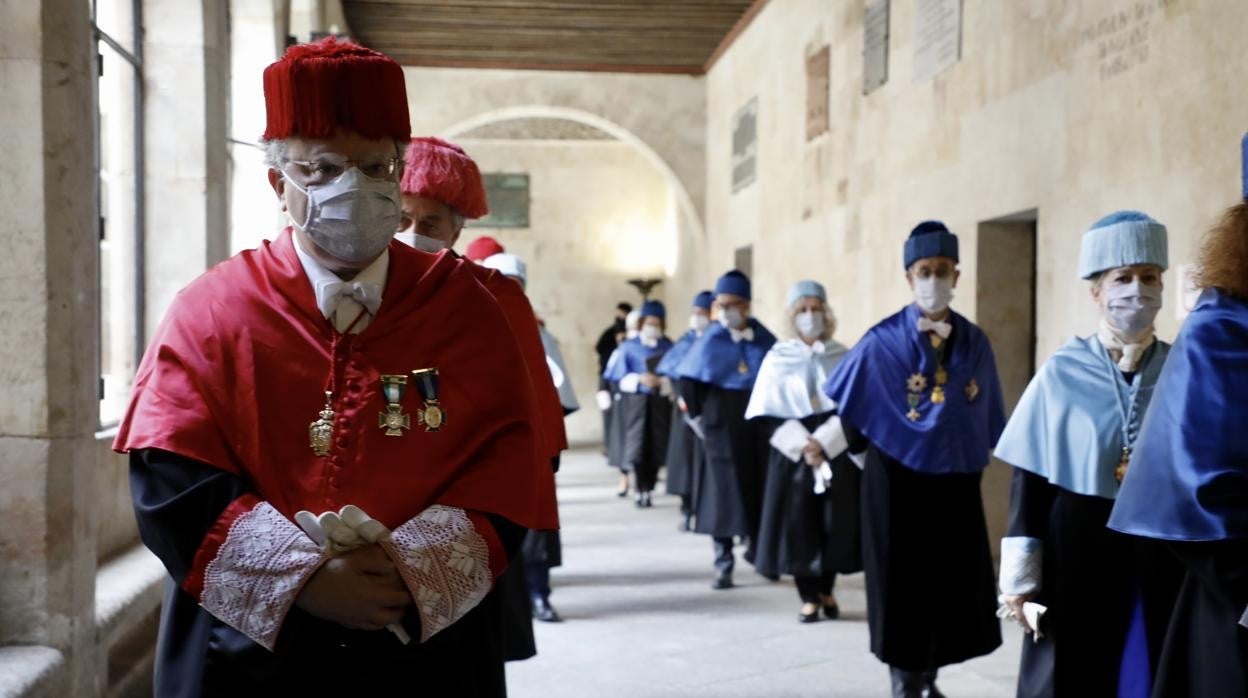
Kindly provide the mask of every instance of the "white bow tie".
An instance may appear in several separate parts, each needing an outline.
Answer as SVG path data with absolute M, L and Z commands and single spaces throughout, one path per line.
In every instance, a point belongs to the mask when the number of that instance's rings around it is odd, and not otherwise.
M 921 332 L 933 331 L 943 339 L 948 339 L 952 330 L 952 324 L 942 321 L 933 321 L 925 316 L 919 316 L 917 323 L 917 329 Z
M 734 343 L 739 343 L 743 340 L 752 342 L 754 339 L 754 333 L 752 328 L 748 327 L 742 330 L 733 329 L 729 328 L 731 338 Z
M 334 313 L 343 298 L 352 298 L 366 309 L 370 315 L 376 315 L 382 299 L 381 294 L 382 289 L 380 284 L 363 282 L 329 281 L 318 287 L 319 308 L 324 316 L 328 318 Z

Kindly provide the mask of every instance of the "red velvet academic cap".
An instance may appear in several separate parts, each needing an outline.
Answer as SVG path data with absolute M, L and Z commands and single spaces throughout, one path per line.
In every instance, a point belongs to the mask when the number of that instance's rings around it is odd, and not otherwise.
M 466 218 L 475 219 L 488 214 L 488 203 L 480 172 L 476 164 L 461 147 L 434 137 L 413 138 L 406 151 L 406 165 L 401 185 L 403 193 L 435 199 L 449 206 Z
M 267 140 L 299 136 L 322 138 L 331 137 L 338 127 L 351 130 L 369 139 L 395 138 L 406 139 L 410 136 L 410 124 L 404 77 L 401 67 L 387 56 L 354 43 L 329 37 L 313 43 L 291 46 L 281 59 L 266 68 L 264 77 L 267 123 L 263 138 Z
M 505 252 L 504 247 L 493 238 L 488 236 L 481 236 L 472 241 L 465 249 L 465 256 L 472 261 L 479 263 L 496 254 L 500 254 Z

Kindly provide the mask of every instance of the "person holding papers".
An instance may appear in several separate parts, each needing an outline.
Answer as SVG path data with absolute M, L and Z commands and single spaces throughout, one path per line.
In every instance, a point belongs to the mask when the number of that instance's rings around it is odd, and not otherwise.
M 840 616 L 833 590 L 836 574 L 861 570 L 859 507 L 860 472 L 847 455 L 847 444 L 834 403 L 820 392 L 820 387 L 848 349 L 831 338 L 836 325 L 823 286 L 813 281 L 799 281 L 787 295 L 789 327 L 797 337 L 775 344 L 763 360 L 746 412 L 746 419 L 762 418 L 773 431 L 754 564 L 757 571 L 766 576 L 793 575 L 802 604 L 798 622 L 816 622 L 822 613 L 831 620 Z

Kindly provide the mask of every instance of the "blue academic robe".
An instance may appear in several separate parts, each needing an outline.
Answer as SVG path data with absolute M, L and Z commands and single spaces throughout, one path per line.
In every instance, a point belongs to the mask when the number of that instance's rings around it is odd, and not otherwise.
M 760 519 L 764 472 L 769 448 L 761 428 L 746 422 L 745 412 L 753 385 L 765 356 L 775 342 L 775 337 L 756 319 L 750 318 L 749 323 L 754 339 L 733 343 L 730 330 L 718 324 L 713 325 L 692 344 L 676 371 L 690 418 L 700 419 L 705 435 L 704 446 L 705 462 L 693 505 L 696 515 L 695 531 L 723 540 L 736 536 L 748 536 L 754 541 Z M 747 550 L 747 559 L 752 559 L 752 550 Z
M 823 390 L 838 406 L 852 453 L 866 452 L 862 489 L 863 553 L 872 652 L 885 664 L 907 671 L 928 671 L 992 652 L 1001 644 L 1000 626 L 996 616 L 996 587 L 980 488 L 982 472 L 1004 424 L 1003 401 L 991 348 L 983 332 L 958 313 L 950 313 L 952 332 L 942 346 L 946 376 L 944 402 L 931 402 L 939 358 L 927 334 L 916 330 L 920 311 L 912 304 L 871 328 L 835 368 Z
M 647 361 L 656 355 L 665 354 L 674 344 L 665 336 L 660 338 L 655 346 L 649 347 L 642 343 L 640 337 L 635 337 L 624 342 L 618 347 L 618 355 L 611 360 L 603 374 L 603 378 L 608 381 L 618 383 L 628 374 L 640 374 L 651 372 L 647 365 Z M 648 394 L 655 392 L 655 388 L 639 385 L 638 392 Z
M 984 333 L 960 314 L 949 313 L 953 327 L 947 363 L 946 401 L 939 405 L 931 401 L 938 358 L 927 337 L 916 330 L 920 310 L 912 304 L 871 328 L 840 362 L 824 387 L 825 394 L 840 406 L 841 419 L 863 434 L 873 445 L 905 467 L 925 474 L 978 473 L 989 463 L 989 454 L 1004 427 L 1004 404 L 992 350 Z M 917 376 L 922 376 L 917 420 L 908 419 L 910 383 Z
M 1248 302 L 1208 288 L 1184 324 L 1161 375 L 1108 526 L 1117 531 L 1167 541 L 1167 547 L 1182 563 L 1187 572 L 1173 613 L 1156 680 L 1155 696 L 1248 695 L 1248 630 L 1243 619 L 1248 601 L 1248 380 Z

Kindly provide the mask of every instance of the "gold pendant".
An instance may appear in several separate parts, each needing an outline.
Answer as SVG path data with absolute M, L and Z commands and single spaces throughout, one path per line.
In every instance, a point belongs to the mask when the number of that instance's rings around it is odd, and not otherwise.
M 388 403 L 385 411 L 378 414 L 378 427 L 385 429 L 384 436 L 402 436 L 402 429 L 410 429 L 410 416 L 403 413 L 401 402 L 404 394 L 408 376 L 392 374 L 383 374 L 381 378 L 383 393 Z
M 965 389 L 965 393 L 969 402 L 974 402 L 979 393 L 979 388 L 975 379 L 971 379 Z
M 749 373 L 749 368 L 745 360 L 743 358 L 739 364 L 738 369 L 738 373 L 743 375 Z
M 1115 471 L 1116 482 L 1123 483 L 1128 468 L 1130 457 L 1130 452 L 1127 447 L 1123 447 L 1120 461 Z
M 309 424 L 309 445 L 317 456 L 327 456 L 332 442 L 334 413 L 332 407 L 332 392 L 326 391 L 326 403 L 319 415 L 319 419 Z
M 948 381 L 948 375 L 946 370 L 942 366 L 937 368 L 935 375 L 935 381 L 938 386 L 944 386 Z
M 934 387 L 931 394 L 931 402 L 934 404 L 943 404 L 945 401 L 945 395 L 942 387 L 938 386 Z
M 905 416 L 912 422 L 916 422 L 920 418 L 920 414 L 913 406 Z
M 439 401 L 431 399 L 427 401 L 425 406 L 417 414 L 419 424 L 423 426 L 427 432 L 438 432 L 442 426 L 446 423 L 446 415 L 440 406 Z
M 939 335 L 934 332 L 929 334 L 931 346 L 938 349 L 941 345 L 943 343 L 943 339 Z

